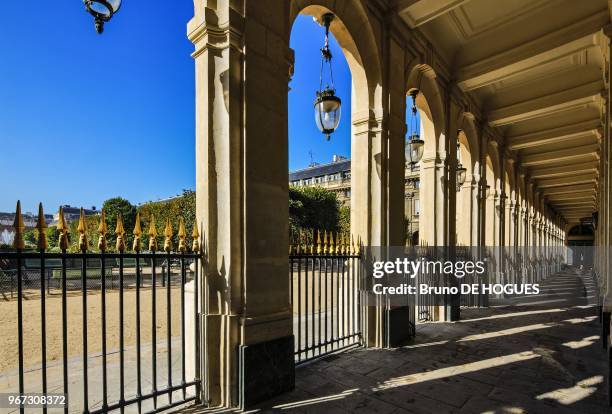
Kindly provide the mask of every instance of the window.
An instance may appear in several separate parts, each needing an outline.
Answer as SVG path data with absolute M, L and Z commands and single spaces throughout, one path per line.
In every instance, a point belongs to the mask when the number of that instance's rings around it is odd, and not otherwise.
M 414 202 L 414 215 L 419 215 L 420 213 L 420 201 L 419 199 L 415 199 Z

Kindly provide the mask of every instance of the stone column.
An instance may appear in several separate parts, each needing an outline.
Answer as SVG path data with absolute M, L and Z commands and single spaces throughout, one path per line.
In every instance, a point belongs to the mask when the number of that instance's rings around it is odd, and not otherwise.
M 288 271 L 288 181 L 287 96 L 291 55 L 289 47 L 289 3 L 277 1 L 274 7 L 263 7 L 255 1 L 244 1 L 238 5 L 228 0 L 217 0 L 212 7 L 207 7 L 210 2 L 195 2 L 195 15 L 188 25 L 188 35 L 195 47 L 196 99 L 196 214 L 202 230 L 205 255 L 203 289 L 202 345 L 204 398 L 213 407 L 247 407 L 259 401 L 292 389 L 294 385 L 294 347 Z
M 508 243 L 506 251 L 510 258 L 510 262 L 511 268 L 507 270 L 510 272 L 509 277 L 509 282 L 514 282 L 516 279 L 516 268 L 515 257 L 516 259 L 515 250 L 516 242 L 515 238 L 516 222 L 516 200 L 510 200 L 509 205 L 507 210 L 508 220 L 508 238 L 507 236 Z
M 480 234 L 480 218 L 481 214 L 480 179 L 480 174 L 472 174 L 472 180 L 469 187 L 471 203 L 470 204 L 471 219 L 470 228 L 470 246 L 475 247 L 481 245 Z

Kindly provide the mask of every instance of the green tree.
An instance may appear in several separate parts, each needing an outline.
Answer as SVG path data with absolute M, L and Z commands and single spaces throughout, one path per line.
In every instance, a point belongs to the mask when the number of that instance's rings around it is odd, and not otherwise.
M 59 235 L 59 231 L 57 230 L 57 226 L 49 226 L 46 230 L 46 234 L 49 250 L 54 249 L 58 249 Z
M 24 239 L 26 247 L 27 248 L 36 248 L 37 246 L 37 239 L 38 239 L 36 230 L 34 229 L 29 229 L 24 232 Z
M 116 197 L 104 201 L 102 209 L 106 216 L 106 221 L 108 229 L 107 238 L 109 250 L 114 250 L 116 239 L 115 228 L 116 230 L 117 217 L 121 214 L 123 221 L 126 234 L 126 248 L 130 249 L 133 238 L 132 232 L 134 228 L 137 208 L 127 200 L 120 197 Z M 97 226 L 95 226 L 95 232 L 97 232 Z
M 156 226 L 158 234 L 158 243 L 160 250 L 163 245 L 165 224 L 169 217 L 173 231 L 173 248 L 176 249 L 178 244 L 178 229 L 180 217 L 184 219 L 187 236 L 186 239 L 189 247 L 192 240 L 191 236 L 196 214 L 196 203 L 195 192 L 191 190 L 184 190 L 182 195 L 168 200 L 145 203 L 137 208 L 141 216 L 144 234 L 143 241 L 143 248 L 148 248 L 148 231 L 152 214 L 155 218 Z
M 345 233 L 350 233 L 350 207 L 348 206 L 341 206 L 339 209 L 339 231 Z
M 317 229 L 333 231 L 340 231 L 340 206 L 335 193 L 320 187 L 289 187 L 289 204 L 290 226 L 294 231 L 297 228 Z

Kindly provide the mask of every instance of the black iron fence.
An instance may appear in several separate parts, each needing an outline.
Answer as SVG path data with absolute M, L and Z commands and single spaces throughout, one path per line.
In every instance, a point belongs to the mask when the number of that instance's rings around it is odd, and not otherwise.
M 363 272 L 360 254 L 354 243 L 349 243 L 349 236 L 330 234 L 323 232 L 303 232 L 294 237 L 290 248 L 289 263 L 295 344 L 295 356 L 297 364 L 350 347 L 360 345 L 362 341 L 361 331 L 362 311 L 362 276 Z
M 80 226 L 79 253 L 67 253 L 67 229 L 60 211 L 60 253 L 47 252 L 44 225 L 39 222 L 38 251 L 24 249 L 21 215 L 18 204 L 14 250 L 0 250 L 0 291 L 4 295 L 5 309 L 16 307 L 16 369 L 3 374 L 18 387 L 1 392 L 33 393 L 63 393 L 66 397 L 65 413 L 77 411 L 94 414 L 135 407 L 140 412 L 158 412 L 199 399 L 201 386 L 198 350 L 200 346 L 199 310 L 200 249 L 197 228 L 193 232 L 192 252 L 187 252 L 185 228 L 181 219 L 178 233 L 179 245 L 174 250 L 171 241 L 173 232 L 169 220 L 166 224 L 164 250 L 158 253 L 154 217 L 149 235 L 149 251 L 142 251 L 140 246 L 141 230 L 138 215 L 132 252 L 126 252 L 122 219 L 118 218 L 116 252 L 106 252 L 106 226 L 101 224 L 97 252 L 89 252 L 84 226 Z M 61 336 L 53 345 L 50 340 L 59 329 Z M 33 318 L 39 321 L 32 329 L 25 330 Z M 5 336 L 10 336 L 9 327 L 3 326 Z M 187 286 L 192 300 L 186 300 Z M 146 344 L 142 337 L 144 331 L 147 337 Z M 125 343 L 128 335 L 131 339 L 130 344 Z

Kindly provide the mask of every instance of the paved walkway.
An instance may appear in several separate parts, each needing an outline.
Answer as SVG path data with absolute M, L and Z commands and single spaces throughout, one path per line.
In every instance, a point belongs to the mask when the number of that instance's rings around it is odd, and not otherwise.
M 589 304 L 589 296 L 594 295 L 594 286 L 588 276 L 566 271 L 546 281 L 543 295 L 534 306 L 521 306 L 522 299 L 513 299 L 514 304 L 481 309 L 463 309 L 460 323 L 434 323 L 421 325 L 415 343 L 393 350 L 359 349 L 328 357 L 297 369 L 296 390 L 264 404 L 260 412 L 357 413 L 504 413 L 568 414 L 573 413 L 612 413 L 607 401 L 607 358 L 602 348 L 595 306 Z

